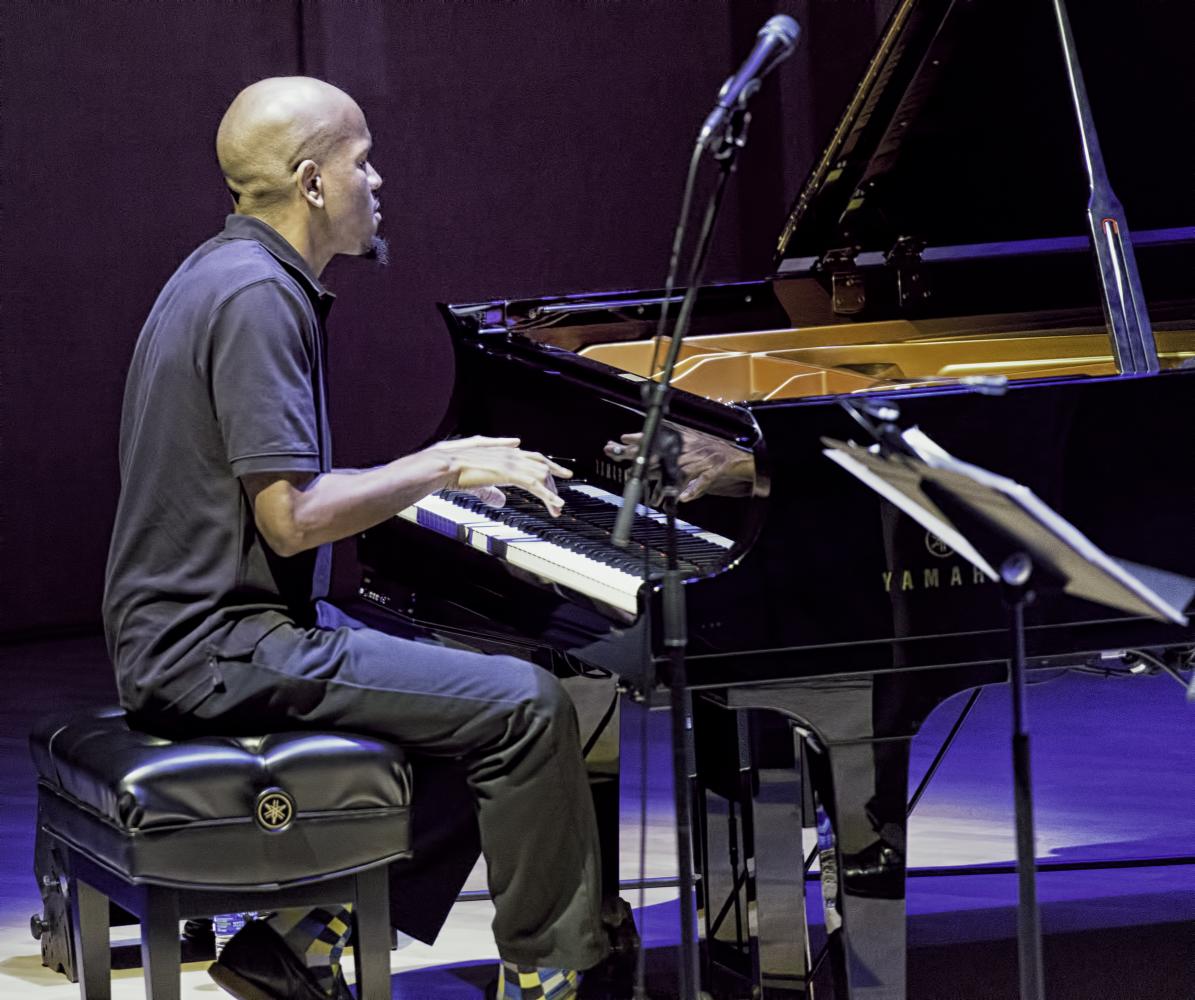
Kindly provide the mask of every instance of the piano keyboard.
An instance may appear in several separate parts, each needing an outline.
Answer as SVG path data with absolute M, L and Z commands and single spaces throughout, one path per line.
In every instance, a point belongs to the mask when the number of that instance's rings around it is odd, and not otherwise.
M 655 575 L 665 570 L 666 519 L 663 514 L 640 504 L 634 520 L 631 544 L 625 549 L 614 548 L 609 539 L 623 498 L 584 482 L 558 486 L 566 507 L 558 519 L 549 516 L 538 499 L 519 489 L 507 489 L 507 504 L 500 508 L 489 507 L 470 493 L 448 490 L 427 496 L 399 513 L 398 517 L 459 541 L 551 583 L 565 587 L 630 614 L 638 612 L 637 596 L 646 571 Z M 706 574 L 726 562 L 733 541 L 677 518 L 679 566 L 689 575 Z

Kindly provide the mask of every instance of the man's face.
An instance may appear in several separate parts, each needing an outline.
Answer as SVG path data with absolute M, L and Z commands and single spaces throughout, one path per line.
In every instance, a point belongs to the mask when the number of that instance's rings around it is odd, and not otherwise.
M 325 203 L 331 238 L 337 253 L 356 255 L 368 253 L 373 249 L 381 215 L 377 192 L 382 184 L 382 179 L 369 162 L 372 140 L 361 110 L 354 105 L 345 111 L 343 140 L 337 144 L 327 163 L 321 166 Z

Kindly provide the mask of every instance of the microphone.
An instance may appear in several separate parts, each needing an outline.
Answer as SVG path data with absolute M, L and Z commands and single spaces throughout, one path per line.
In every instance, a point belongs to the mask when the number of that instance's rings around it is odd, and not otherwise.
M 703 123 L 698 142 L 703 147 L 709 145 L 722 130 L 731 112 L 738 107 L 743 106 L 758 89 L 762 79 L 767 73 L 791 54 L 795 47 L 800 33 L 800 27 L 794 19 L 786 15 L 778 14 L 769 19 L 758 33 L 756 44 L 736 74 L 727 79 L 721 90 L 715 107 Z

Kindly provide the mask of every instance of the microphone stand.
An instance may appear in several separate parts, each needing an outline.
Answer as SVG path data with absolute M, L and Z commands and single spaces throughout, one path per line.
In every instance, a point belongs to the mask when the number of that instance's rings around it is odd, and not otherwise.
M 635 464 L 624 489 L 623 502 L 611 539 L 619 547 L 626 546 L 647 471 L 654 459 L 658 459 L 666 521 L 666 568 L 662 585 L 662 633 L 669 668 L 673 770 L 679 876 L 681 938 L 679 962 L 679 997 L 683 1000 L 696 1000 L 698 979 L 690 793 L 687 750 L 692 726 L 685 663 L 687 632 L 683 573 L 677 563 L 676 509 L 681 488 L 679 464 L 682 443 L 678 432 L 663 425 L 680 345 L 688 329 L 726 187 L 738 153 L 745 144 L 750 115 L 740 106 L 728 116 L 725 135 L 709 147 L 719 165 L 719 174 L 704 215 L 685 292 L 659 379 L 644 385 L 645 419 Z M 699 141 L 695 148 L 676 236 L 658 335 L 664 334 L 667 305 L 679 255 L 695 170 L 707 145 Z M 648 689 L 654 685 L 654 676 L 648 676 Z

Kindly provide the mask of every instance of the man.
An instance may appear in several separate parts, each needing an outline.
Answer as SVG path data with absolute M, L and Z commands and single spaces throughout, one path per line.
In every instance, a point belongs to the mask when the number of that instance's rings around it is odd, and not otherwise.
M 380 735 L 433 762 L 463 769 L 488 870 L 496 911 L 493 927 L 501 959 L 499 997 L 574 997 L 578 974 L 603 958 L 596 828 L 571 705 L 554 676 L 528 663 L 397 638 L 365 628 L 318 601 L 326 593 L 330 543 L 368 528 L 439 488 L 471 489 L 492 501 L 508 483 L 533 492 L 554 515 L 563 505 L 550 480 L 571 473 L 512 439 L 449 440 L 372 470 L 332 470 L 326 413 L 323 322 L 332 300 L 318 278 L 332 256 L 376 253 L 382 180 L 370 163 L 371 136 L 360 108 L 345 93 L 321 81 L 298 77 L 263 80 L 243 90 L 228 109 L 217 134 L 217 155 L 236 207 L 222 233 L 200 246 L 168 281 L 147 319 L 131 363 L 122 415 L 120 453 L 122 487 L 109 558 L 104 604 L 106 632 L 124 706 L 146 724 L 168 733 L 326 727 Z M 229 943 L 211 973 L 222 987 L 242 998 L 346 995 L 335 963 L 348 930 L 344 914 L 280 914 L 268 924 L 253 922 Z M 446 862 L 438 847 L 419 845 L 406 877 L 441 874 L 437 901 L 395 889 L 395 926 L 426 940 L 434 936 L 472 858 Z

